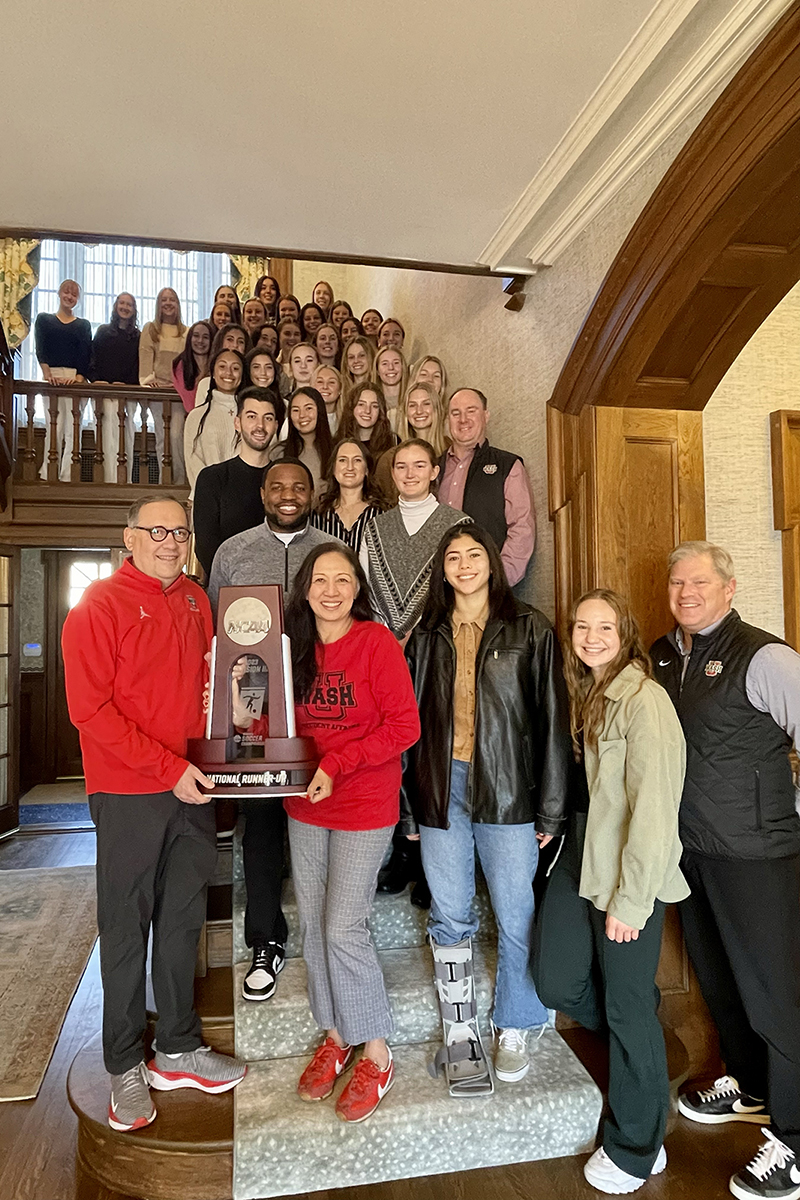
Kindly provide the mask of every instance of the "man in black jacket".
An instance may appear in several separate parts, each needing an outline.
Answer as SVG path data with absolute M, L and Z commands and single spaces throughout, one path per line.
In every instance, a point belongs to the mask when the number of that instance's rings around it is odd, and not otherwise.
M 678 627 L 651 647 L 655 675 L 670 694 L 682 723 L 687 744 L 687 770 L 680 812 L 680 834 L 684 849 L 682 868 L 693 893 L 681 906 L 686 943 L 706 1001 L 718 1028 L 727 1074 L 708 1089 L 681 1096 L 679 1110 L 693 1121 L 709 1124 L 737 1121 L 772 1123 L 773 1132 L 752 1162 L 730 1180 L 730 1190 L 738 1198 L 777 1197 L 800 1200 L 800 826 L 788 754 L 800 728 L 800 657 L 779 638 L 745 623 L 731 606 L 735 590 L 732 561 L 725 550 L 706 542 L 685 542 L 669 556 L 669 602 Z
M 491 534 L 499 550 L 508 580 L 512 587 L 523 579 L 534 549 L 536 532 L 534 507 L 523 460 L 517 455 L 490 445 L 486 436 L 489 414 L 487 398 L 475 388 L 462 388 L 453 393 L 448 406 L 448 423 L 452 445 L 440 459 L 439 500 L 466 513 Z

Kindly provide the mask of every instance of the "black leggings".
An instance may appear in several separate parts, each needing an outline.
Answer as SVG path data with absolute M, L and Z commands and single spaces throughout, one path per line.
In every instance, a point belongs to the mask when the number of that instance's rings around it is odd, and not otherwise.
M 654 911 L 637 940 L 625 943 L 611 942 L 605 935 L 606 915 L 578 893 L 587 815 L 575 814 L 544 894 L 537 929 L 534 977 L 543 1004 L 567 1014 L 589 1030 L 609 1032 L 609 1110 L 603 1129 L 603 1147 L 616 1166 L 638 1178 L 648 1178 L 663 1141 L 669 1107 L 669 1086 L 664 1037 L 656 1012 L 660 997 L 654 981 L 660 954 L 665 905 L 657 900 Z

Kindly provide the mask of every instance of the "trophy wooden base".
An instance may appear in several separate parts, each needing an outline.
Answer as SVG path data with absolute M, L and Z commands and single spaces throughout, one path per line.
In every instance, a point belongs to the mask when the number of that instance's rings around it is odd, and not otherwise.
M 235 736 L 225 739 L 190 739 L 186 757 L 216 783 L 209 795 L 218 798 L 269 798 L 305 794 L 318 766 L 318 757 L 313 739 L 305 738 L 272 738 L 245 748 L 249 757 L 240 757 L 243 748 Z

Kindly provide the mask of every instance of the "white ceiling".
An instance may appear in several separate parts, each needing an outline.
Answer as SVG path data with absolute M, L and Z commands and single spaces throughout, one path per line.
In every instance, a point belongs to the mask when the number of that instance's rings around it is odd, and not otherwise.
M 674 43 L 702 16 L 712 31 L 734 9 L 779 11 L 787 0 L 457 0 L 327 0 L 135 1 L 129 5 L 98 0 L 56 5 L 50 0 L 0 1 L 0 19 L 8 37 L 0 81 L 0 122 L 4 126 L 0 178 L 0 226 L 195 241 L 445 263 L 529 266 L 531 181 L 552 197 L 554 157 L 562 183 L 597 132 L 605 128 L 620 139 L 619 114 L 658 63 L 674 65 Z

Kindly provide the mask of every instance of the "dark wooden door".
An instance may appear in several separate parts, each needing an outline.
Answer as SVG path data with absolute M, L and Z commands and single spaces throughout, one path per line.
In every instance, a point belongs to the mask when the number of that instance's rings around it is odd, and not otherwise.
M 18 548 L 0 548 L 0 836 L 18 827 L 19 821 L 19 647 L 18 605 L 20 558 Z
M 111 551 L 75 550 L 71 551 L 46 551 L 44 556 L 47 582 L 47 617 L 48 633 L 47 666 L 48 716 L 51 767 L 51 778 L 58 779 L 79 777 L 83 775 L 82 759 L 78 732 L 70 721 L 65 688 L 63 661 L 60 648 L 62 628 L 68 612 L 80 598 L 86 587 L 95 580 L 112 574 Z

